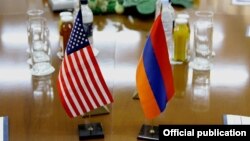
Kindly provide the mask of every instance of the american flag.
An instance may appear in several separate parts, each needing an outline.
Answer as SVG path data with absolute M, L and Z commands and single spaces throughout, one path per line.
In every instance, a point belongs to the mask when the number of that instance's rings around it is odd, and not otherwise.
M 75 117 L 80 115 L 84 115 L 85 113 L 97 108 L 111 103 L 113 100 L 112 96 L 105 82 L 98 64 L 88 40 L 86 33 L 83 26 L 81 10 L 79 10 L 67 45 L 65 53 L 66 54 L 63 60 L 61 67 L 59 71 L 58 82 L 58 89 L 62 104 L 65 110 L 70 117 Z

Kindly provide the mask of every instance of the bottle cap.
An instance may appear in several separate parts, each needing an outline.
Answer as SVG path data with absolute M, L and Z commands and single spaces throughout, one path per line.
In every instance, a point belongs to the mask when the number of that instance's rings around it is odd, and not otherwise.
M 73 16 L 64 16 L 61 18 L 62 22 L 73 22 Z
M 60 12 L 59 16 L 60 14 L 60 17 L 67 16 L 72 16 L 72 13 L 68 11 L 63 11 L 65 12 Z
M 182 14 L 178 14 L 177 17 L 177 18 L 181 18 L 188 19 L 191 17 L 189 15 L 185 13 L 180 13 Z
M 176 18 L 175 21 L 176 24 L 187 24 L 188 23 L 187 19 L 181 18 Z
M 81 4 L 88 4 L 88 0 L 80 0 Z

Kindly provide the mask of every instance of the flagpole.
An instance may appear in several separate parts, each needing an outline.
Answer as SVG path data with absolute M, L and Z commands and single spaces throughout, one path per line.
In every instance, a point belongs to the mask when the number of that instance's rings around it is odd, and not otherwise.
M 90 135 L 94 130 L 93 125 L 91 124 L 90 125 L 88 128 L 89 133 L 90 131 Z M 87 114 L 89 123 L 91 123 L 91 119 L 91 114 L 88 112 Z
M 154 120 L 153 118 L 150 122 L 152 123 L 150 123 L 151 125 L 151 129 L 149 131 L 150 134 L 155 134 L 156 132 L 154 128 Z

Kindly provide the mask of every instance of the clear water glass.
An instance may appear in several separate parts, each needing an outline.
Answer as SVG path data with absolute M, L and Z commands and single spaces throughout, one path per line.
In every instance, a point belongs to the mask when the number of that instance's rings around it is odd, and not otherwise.
M 33 17 L 28 20 L 27 31 L 29 48 L 25 51 L 27 51 L 28 54 L 29 52 L 29 57 L 31 57 L 31 51 L 32 43 L 36 41 L 43 41 L 47 40 L 47 38 L 49 35 L 49 31 L 47 27 L 46 19 L 42 17 Z M 30 64 L 32 64 L 32 60 L 31 62 L 29 58 L 27 62 Z
M 28 41 L 30 45 L 30 33 L 31 23 L 30 19 L 33 18 L 38 17 L 42 17 L 44 13 L 44 11 L 40 9 L 28 9 L 26 13 L 28 18 L 27 19 L 27 29 Z M 29 53 L 30 53 L 30 49 L 29 47 L 26 51 Z
M 211 61 L 213 49 L 212 50 L 213 44 L 213 17 L 214 13 L 210 11 L 196 11 L 195 14 L 197 18 L 194 24 L 194 54 L 193 59 L 190 63 L 190 64 L 193 69 L 200 70 L 209 70 L 211 67 Z

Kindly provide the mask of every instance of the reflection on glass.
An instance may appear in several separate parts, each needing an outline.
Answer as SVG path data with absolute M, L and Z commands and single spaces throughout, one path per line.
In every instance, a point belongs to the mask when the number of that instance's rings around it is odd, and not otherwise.
M 192 94 L 191 98 L 192 102 L 192 110 L 195 111 L 200 112 L 204 112 L 208 110 L 209 109 L 210 95 L 210 71 L 203 71 L 193 70 L 192 87 Z
M 36 115 L 40 117 L 45 117 L 49 116 L 52 112 L 52 105 L 54 98 L 54 94 L 51 80 L 51 76 L 49 74 L 48 76 L 34 77 L 34 76 L 32 77 L 33 85 L 33 92 L 34 106 Z
M 173 65 L 173 72 L 174 78 L 175 94 L 175 98 L 183 98 L 185 96 L 186 92 L 187 81 L 188 75 L 188 65 L 189 64 L 185 63 L 181 65 Z

